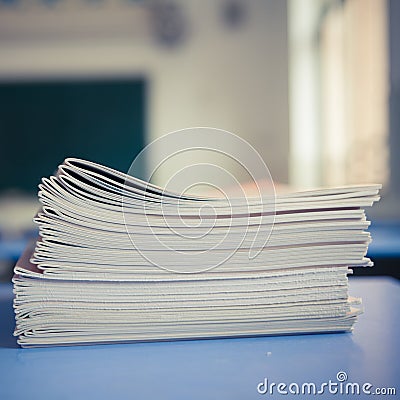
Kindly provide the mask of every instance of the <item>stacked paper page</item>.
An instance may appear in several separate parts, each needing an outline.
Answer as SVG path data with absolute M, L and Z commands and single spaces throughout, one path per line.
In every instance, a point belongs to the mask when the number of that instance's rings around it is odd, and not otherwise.
M 372 266 L 371 261 L 365 257 L 370 238 L 364 208 L 378 200 L 379 184 L 325 189 L 247 199 L 221 199 L 190 196 L 180 196 L 101 165 L 79 159 L 67 159 L 59 168 L 56 175 L 42 180 L 38 194 L 43 207 L 35 218 L 41 235 L 32 248 L 28 248 L 16 265 L 14 281 L 16 324 L 15 334 L 22 347 L 176 339 L 345 331 L 351 330 L 360 310 L 360 299 L 349 298 L 347 276 L 353 267 Z

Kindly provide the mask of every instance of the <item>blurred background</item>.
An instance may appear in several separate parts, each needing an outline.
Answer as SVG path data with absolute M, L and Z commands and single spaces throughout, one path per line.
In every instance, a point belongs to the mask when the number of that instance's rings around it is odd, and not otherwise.
M 384 274 L 400 277 L 400 157 L 396 154 L 400 148 L 400 28 L 400 1 L 391 0 L 46 0 L 0 0 L 0 280 L 10 279 L 15 262 L 28 240 L 37 234 L 31 219 L 39 207 L 36 197 L 37 186 L 42 176 L 50 176 L 66 156 L 82 157 L 125 171 L 142 148 L 154 139 L 174 130 L 195 126 L 210 126 L 230 131 L 244 138 L 257 149 L 269 167 L 274 181 L 300 188 L 373 182 L 384 184 L 382 201 L 367 213 L 373 222 L 371 229 L 374 238 L 369 254 L 376 263 L 375 268 L 358 270 L 356 274 Z M 156 183 L 163 184 L 166 177 L 160 174 Z

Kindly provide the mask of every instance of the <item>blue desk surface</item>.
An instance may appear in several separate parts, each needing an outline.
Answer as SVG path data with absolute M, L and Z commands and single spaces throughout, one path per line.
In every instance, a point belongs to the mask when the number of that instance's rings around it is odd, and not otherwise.
M 261 395 L 257 391 L 257 385 L 267 377 L 270 382 L 299 383 L 313 382 L 317 385 L 330 380 L 337 383 L 336 376 L 339 371 L 345 371 L 350 382 L 362 384 L 369 381 L 376 388 L 396 387 L 397 394 L 386 398 L 400 398 L 400 283 L 390 278 L 365 278 L 351 279 L 350 287 L 352 295 L 364 297 L 365 313 L 360 317 L 353 334 L 327 334 L 296 336 L 144 343 L 124 345 L 105 345 L 39 349 L 19 349 L 12 335 L 13 321 L 11 285 L 0 285 L 0 399 L 208 399 L 310 398 L 315 396 L 283 395 L 278 393 Z M 329 395 L 325 394 L 314 398 L 371 398 L 371 396 Z

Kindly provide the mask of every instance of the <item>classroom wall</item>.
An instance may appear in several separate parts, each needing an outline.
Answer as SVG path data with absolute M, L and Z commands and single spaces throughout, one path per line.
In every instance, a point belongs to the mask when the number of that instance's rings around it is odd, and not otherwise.
M 89 11 L 90 2 L 62 2 L 52 8 L 38 9 L 39 5 L 26 5 L 20 9 L 0 8 L 0 80 L 73 79 L 124 77 L 144 77 L 148 80 L 147 127 L 147 142 L 174 130 L 192 126 L 212 126 L 232 131 L 247 140 L 258 150 L 269 167 L 275 180 L 283 182 L 288 181 L 288 125 L 287 28 L 286 1 L 254 0 L 243 2 L 242 16 L 238 23 L 226 23 L 225 1 L 206 0 L 201 2 L 182 0 L 174 2 L 180 8 L 184 28 L 181 39 L 173 45 L 157 40 L 152 22 L 152 15 L 145 2 L 125 2 L 113 0 L 100 3 Z

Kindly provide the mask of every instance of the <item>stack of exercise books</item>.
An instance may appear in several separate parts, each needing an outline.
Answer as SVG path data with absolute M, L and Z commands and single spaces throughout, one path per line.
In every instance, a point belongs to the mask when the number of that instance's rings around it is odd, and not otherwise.
M 353 267 L 371 267 L 371 261 L 365 257 L 370 239 L 364 208 L 370 206 L 379 199 L 380 184 L 323 189 L 250 198 L 210 198 L 175 194 L 107 167 L 84 160 L 69 158 L 64 161 L 54 176 L 44 178 L 39 186 L 39 197 L 42 207 L 34 219 L 39 227 L 39 238 L 25 252 L 15 267 L 14 283 L 16 324 L 15 333 L 22 347 L 224 337 L 350 331 L 361 311 L 361 300 L 349 297 L 347 276 Z

